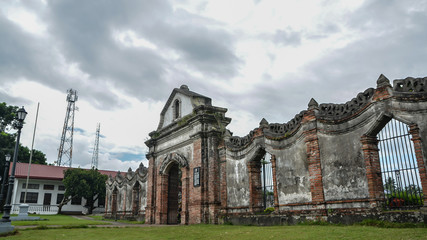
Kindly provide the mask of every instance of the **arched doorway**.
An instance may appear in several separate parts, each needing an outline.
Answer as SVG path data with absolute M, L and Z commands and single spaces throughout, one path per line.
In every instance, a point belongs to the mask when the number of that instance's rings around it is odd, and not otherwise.
M 176 224 L 180 223 L 181 219 L 182 201 L 182 187 L 181 178 L 182 174 L 178 164 L 172 162 L 172 166 L 170 166 L 168 177 L 168 194 L 167 217 L 167 224 Z
M 269 154 L 263 149 L 259 149 L 254 156 L 248 163 L 249 184 L 250 192 L 249 211 L 254 212 L 259 212 L 263 211 L 267 208 L 271 207 L 275 207 L 275 202 L 274 189 L 276 189 L 274 180 L 274 176 L 273 155 Z
M 423 206 L 423 191 L 414 147 L 408 125 L 392 118 L 377 135 L 378 141 L 379 156 L 385 201 L 385 208 L 392 209 L 403 209 L 418 208 Z
M 117 215 L 117 194 L 118 192 L 117 187 L 115 187 L 112 194 L 112 202 L 111 204 L 112 214 L 116 219 Z
M 137 181 L 134 186 L 132 192 L 133 200 L 132 209 L 132 213 L 135 217 L 136 216 L 139 214 L 140 204 L 140 185 L 138 181 Z

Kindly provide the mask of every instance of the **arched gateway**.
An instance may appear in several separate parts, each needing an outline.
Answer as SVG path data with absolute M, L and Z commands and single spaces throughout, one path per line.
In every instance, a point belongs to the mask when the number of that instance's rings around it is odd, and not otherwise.
M 146 142 L 150 150 L 147 156 L 149 164 L 147 195 L 146 222 L 156 224 L 185 224 L 217 222 L 221 202 L 218 146 L 225 129 L 231 119 L 225 117 L 226 109 L 217 107 L 211 105 L 211 99 L 189 90 L 187 86 L 183 85 L 178 89 L 174 89 L 161 113 L 158 129 L 150 134 L 151 139 Z

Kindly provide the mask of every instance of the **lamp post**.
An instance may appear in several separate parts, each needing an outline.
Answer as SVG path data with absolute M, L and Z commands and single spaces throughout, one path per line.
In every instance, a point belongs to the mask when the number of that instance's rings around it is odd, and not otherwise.
M 4 203 L 3 202 L 3 197 L 4 193 L 5 183 L 7 179 L 7 174 L 9 169 L 11 156 L 9 155 L 11 154 L 6 154 L 5 157 L 5 166 L 3 178 L 2 178 L 3 180 L 1 188 L 0 197 L 0 204 Z M 1 212 L 3 212 L 3 209 L 1 209 Z
M 17 118 L 18 122 L 16 126 L 18 130 L 17 138 L 14 151 L 12 168 L 11 170 L 11 174 L 9 178 L 9 183 L 6 200 L 6 204 L 4 206 L 4 214 L 1 220 L 1 222 L 11 223 L 10 222 L 11 202 L 11 198 L 12 192 L 14 185 L 15 173 L 15 169 L 18 156 L 19 145 L 21 130 L 23 126 L 23 122 L 27 114 L 27 113 L 24 108 L 24 106 L 17 111 Z

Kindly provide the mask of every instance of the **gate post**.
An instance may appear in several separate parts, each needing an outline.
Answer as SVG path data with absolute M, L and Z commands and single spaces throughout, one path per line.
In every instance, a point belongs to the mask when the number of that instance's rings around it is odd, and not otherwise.
M 368 184 L 370 203 L 371 208 L 380 207 L 381 200 L 382 202 L 384 198 L 384 190 L 381 177 L 381 168 L 379 159 L 378 146 L 378 141 L 376 136 L 363 135 L 361 138 L 362 148 L 365 162 L 366 172 Z
M 270 160 L 272 165 L 273 183 L 274 202 L 274 207 L 276 212 L 279 212 L 279 204 L 278 195 L 277 186 L 276 169 L 276 157 L 275 155 L 271 155 L 271 160 Z
M 423 207 L 427 209 L 427 173 L 422 150 L 422 145 L 421 138 L 419 134 L 419 130 L 418 125 L 414 124 L 409 126 L 410 129 L 409 132 L 411 134 L 415 152 L 416 159 L 418 166 L 423 193 Z
M 262 210 L 262 202 L 261 181 L 261 175 L 260 162 L 252 161 L 250 161 L 247 165 L 248 170 L 249 174 L 249 189 L 250 193 L 249 204 L 249 211 L 250 213 L 254 213 L 259 211 Z

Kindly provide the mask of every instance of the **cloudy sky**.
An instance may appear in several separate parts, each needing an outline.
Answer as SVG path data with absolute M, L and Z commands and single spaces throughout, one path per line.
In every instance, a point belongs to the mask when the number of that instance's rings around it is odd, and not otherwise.
M 73 166 L 90 167 L 97 122 L 101 124 L 99 168 L 126 171 L 130 166 L 133 170 L 142 162 L 146 163 L 145 156 L 147 149 L 144 143 L 150 132 L 156 129 L 161 110 L 173 88 L 186 84 L 191 90 L 212 98 L 213 105 L 228 108 L 227 116 L 234 119 L 228 127 L 236 135 L 243 136 L 258 125 L 263 116 L 270 122 L 286 122 L 306 107 L 312 96 L 320 103 L 344 103 L 369 87 L 375 87 L 378 76 L 382 73 L 391 80 L 412 77 L 427 77 L 427 1 L 354 1 L 325 1 L 201 0 L 80 1 L 72 0 L 9 0 L 0 2 L 0 101 L 11 105 L 24 106 L 29 114 L 23 129 L 22 143 L 30 148 L 38 101 L 40 108 L 35 143 L 35 148 L 45 152 L 49 163 L 56 161 L 66 109 L 66 91 L 70 88 L 77 89 L 79 97 L 75 119 Z

